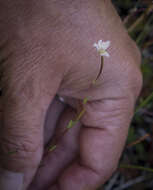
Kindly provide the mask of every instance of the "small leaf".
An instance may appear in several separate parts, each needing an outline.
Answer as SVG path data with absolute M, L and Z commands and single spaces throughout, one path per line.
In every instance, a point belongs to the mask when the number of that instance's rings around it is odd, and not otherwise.
M 87 96 L 85 99 L 84 97 L 83 104 L 86 104 L 88 100 Z
M 73 120 L 70 120 L 70 121 L 67 126 L 67 129 L 72 128 L 73 124 L 74 124 Z
M 49 152 L 54 151 L 52 150 L 56 149 L 56 145 L 54 145 L 49 148 Z

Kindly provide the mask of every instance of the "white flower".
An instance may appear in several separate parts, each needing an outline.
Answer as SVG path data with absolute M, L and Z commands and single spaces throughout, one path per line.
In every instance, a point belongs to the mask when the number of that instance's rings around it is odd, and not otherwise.
M 99 52 L 101 56 L 104 56 L 109 57 L 110 56 L 108 52 L 106 51 L 110 45 L 110 41 L 102 42 L 102 40 L 99 40 L 97 44 L 95 42 L 93 46 L 96 47 L 97 51 Z

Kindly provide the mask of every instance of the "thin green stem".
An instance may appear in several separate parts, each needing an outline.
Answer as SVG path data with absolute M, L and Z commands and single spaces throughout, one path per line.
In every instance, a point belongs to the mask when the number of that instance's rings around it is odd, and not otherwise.
M 153 172 L 153 169 L 151 168 L 147 168 L 142 166 L 130 165 L 121 164 L 119 167 L 120 168 L 135 169 L 141 170 L 149 172 Z
M 152 14 L 146 23 L 142 31 L 138 36 L 136 40 L 136 43 L 139 44 L 140 44 L 140 43 L 144 38 L 150 29 L 148 26 L 149 26 L 153 19 L 153 15 Z
M 134 31 L 135 31 L 136 27 L 142 22 L 143 22 L 147 15 L 149 15 L 149 14 L 153 9 L 153 5 L 152 5 L 150 6 L 149 6 L 145 12 L 131 25 L 128 29 L 129 34 L 130 33 Z
M 74 121 L 72 120 L 70 120 L 68 124 L 64 130 L 63 135 L 66 133 L 64 132 L 66 132 L 70 129 L 81 119 L 85 112 L 86 111 L 84 107 L 81 112 L 79 114 Z M 101 63 L 99 72 L 96 78 L 92 83 L 94 85 L 101 74 L 102 73 L 104 61 L 103 56 L 99 56 L 101 57 Z M 49 147 L 49 152 L 54 151 L 52 150 L 56 149 L 57 145 L 55 144 Z M 82 104 L 85 105 L 88 101 L 88 97 L 85 97 L 83 100 Z
M 84 114 L 86 110 L 84 108 L 77 117 L 76 120 L 77 121 L 79 121 Z
M 141 103 L 138 107 L 135 112 L 135 114 L 142 108 L 146 106 L 153 98 L 153 91 L 145 100 L 141 102 Z

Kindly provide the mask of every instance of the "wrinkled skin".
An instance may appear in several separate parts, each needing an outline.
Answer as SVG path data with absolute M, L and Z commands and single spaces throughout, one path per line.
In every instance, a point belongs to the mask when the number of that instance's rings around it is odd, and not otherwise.
M 10 0 L 0 0 L 1 4 L 0 9 L 0 52 L 3 94 L 2 99 L 2 107 L 3 111 L 2 116 L 1 139 L 1 155 L 5 155 L 10 151 L 18 150 L 11 156 L 5 156 L 5 159 L 1 159 L 1 165 L 6 169 L 13 171 L 24 173 L 24 190 L 94 190 L 100 185 L 104 183 L 112 174 L 116 168 L 126 140 L 128 129 L 133 113 L 135 103 L 140 91 L 142 83 L 142 79 L 140 71 L 140 54 L 135 44 L 129 37 L 112 5 L 111 1 L 107 0 L 79 0 L 75 1 L 67 0 L 56 0 L 52 1 L 44 0 L 18 0 L 14 1 Z M 43 157 L 44 145 L 53 140 L 55 135 L 59 133 L 65 127 L 69 120 L 73 119 L 80 110 L 80 102 L 84 97 L 88 97 L 89 101 L 85 106 L 86 111 L 81 121 L 62 138 L 57 148 L 52 152 Z M 111 40 L 111 45 L 108 51 L 111 58 L 105 58 L 103 72 L 95 86 L 90 86 L 91 82 L 98 74 L 100 67 L 100 58 L 92 44 L 100 40 Z M 55 97 L 56 93 L 66 99 L 65 100 L 67 104 L 60 103 Z M 43 166 L 38 169 L 41 159 Z

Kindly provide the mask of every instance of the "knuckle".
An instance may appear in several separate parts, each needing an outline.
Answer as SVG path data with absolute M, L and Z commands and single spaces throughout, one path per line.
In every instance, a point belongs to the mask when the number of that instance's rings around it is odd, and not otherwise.
M 135 99 L 137 98 L 139 94 L 143 84 L 143 79 L 140 65 L 141 63 L 141 56 L 139 50 L 135 47 L 133 51 L 137 50 L 136 51 L 133 56 L 133 53 L 128 60 L 127 58 L 126 66 L 126 70 L 124 72 L 124 77 L 122 77 L 122 87 L 124 91 L 127 90 L 125 91 L 129 90 L 128 91 L 134 98 Z
M 109 125 L 112 125 L 112 123 L 117 126 L 119 125 L 118 121 L 119 122 L 123 121 L 124 116 L 128 114 L 129 115 L 131 115 L 132 110 L 131 107 L 133 107 L 133 103 L 129 103 L 129 99 L 126 98 L 128 97 L 120 97 L 118 98 L 105 100 L 101 100 L 90 102 L 85 105 L 85 108 L 86 112 L 82 118 L 81 121 L 84 125 L 88 126 L 104 128 Z
M 137 97 L 140 92 L 142 88 L 143 84 L 143 77 L 141 72 L 139 69 L 137 76 L 136 85 L 137 95 Z
M 20 135 L 20 138 L 16 135 L 11 136 L 10 134 L 9 136 L 1 138 L 0 143 L 1 141 L 0 151 L 1 155 L 1 159 L 2 165 L 3 165 L 10 168 L 15 167 L 23 167 L 27 166 L 27 167 L 31 166 L 33 167 L 37 166 L 41 158 L 41 143 L 39 142 L 34 142 L 34 140 L 29 138 L 30 137 L 24 137 Z
M 140 66 L 141 64 L 141 52 L 137 45 L 135 41 L 132 40 L 133 45 L 132 52 L 133 53 L 132 56 L 134 61 L 136 65 Z
M 7 127 L 7 128 L 2 130 L 2 134 L 1 141 L 2 145 L 4 145 L 4 147 L 13 148 L 11 149 L 21 150 L 29 152 L 33 152 L 37 149 L 40 144 L 39 140 L 32 137 L 38 137 L 39 134 L 38 129 L 31 129 L 30 131 L 26 131 L 25 126 L 21 126 L 19 129 L 19 126 L 16 126 L 15 128 L 15 124 L 10 125 L 10 121 L 9 123 L 10 127 Z M 14 123 L 18 124 L 15 122 L 14 122 Z M 23 125 L 22 122 L 21 125 Z M 6 125 L 4 126 L 6 127 Z M 19 122 L 18 123 L 19 125 Z
M 143 85 L 143 78 L 142 73 L 139 67 L 137 67 L 133 69 L 130 80 L 131 88 L 131 89 L 134 94 L 134 95 L 136 99 L 139 95 Z
M 11 107 L 4 109 L 3 117 L 3 121 L 1 130 L 0 145 L 0 151 L 2 158 L 2 163 L 4 163 L 6 167 L 21 167 L 26 165 L 28 166 L 32 166 L 32 167 L 37 165 L 41 157 L 42 147 L 43 141 L 41 133 L 42 132 L 40 123 L 43 123 L 40 120 L 38 115 L 32 114 L 31 109 L 30 111 L 20 110 L 25 108 L 23 108 L 21 104 L 20 106 L 22 107 L 18 110 L 11 102 Z

